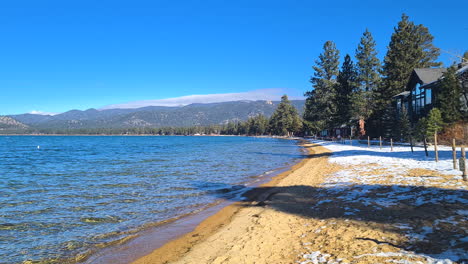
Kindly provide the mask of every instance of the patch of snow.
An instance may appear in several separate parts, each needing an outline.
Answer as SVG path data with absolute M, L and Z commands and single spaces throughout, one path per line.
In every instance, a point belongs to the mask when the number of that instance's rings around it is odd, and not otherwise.
M 382 252 L 369 254 L 365 254 L 357 256 L 354 257 L 357 258 L 361 258 L 367 256 L 388 257 L 416 257 L 425 258 L 425 263 L 430 264 L 455 264 L 451 259 L 445 258 L 441 255 L 440 254 L 441 258 L 427 256 L 423 254 L 417 254 L 413 252 L 403 251 L 403 250 L 399 252 Z
M 347 144 L 340 144 L 333 142 L 313 140 L 311 142 L 320 144 L 333 151 L 333 155 L 329 159 L 330 162 L 346 165 L 359 165 L 376 164 L 391 171 L 396 167 L 400 170 L 403 168 L 407 170 L 412 169 L 422 169 L 435 170 L 443 174 L 461 176 L 460 171 L 453 169 L 452 156 L 452 152 L 451 147 L 443 146 L 439 146 L 439 162 L 435 162 L 433 151 L 429 150 L 430 155 L 427 158 L 423 148 L 415 147 L 413 154 L 408 146 L 395 146 L 394 151 L 390 151 L 390 146 L 385 146 L 381 149 L 377 146 L 372 146 L 368 149 L 366 145 L 355 144 L 351 145 Z
M 319 251 L 315 251 L 308 254 L 304 254 L 302 257 L 307 260 L 303 262 L 301 262 L 301 264 L 310 263 L 317 264 L 324 263 L 328 263 L 327 258 L 331 257 L 330 256 L 329 254 L 324 254 Z

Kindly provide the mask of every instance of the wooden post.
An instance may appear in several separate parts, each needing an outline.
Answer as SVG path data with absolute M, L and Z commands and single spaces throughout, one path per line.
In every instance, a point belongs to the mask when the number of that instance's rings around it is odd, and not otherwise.
M 438 154 L 437 138 L 437 131 L 435 131 L 434 136 L 434 143 L 435 157 L 435 161 L 437 162 L 439 161 Z
M 413 153 L 414 152 L 413 147 L 413 139 L 411 135 L 410 137 L 410 142 L 411 152 Z
M 380 149 L 382 149 L 382 138 L 380 135 L 379 140 Z
M 390 138 L 391 150 L 393 153 L 393 140 L 394 139 Z
M 424 137 L 423 140 L 424 146 L 426 157 L 428 157 L 427 142 L 426 137 Z
M 460 169 L 462 170 L 462 176 L 464 181 L 467 181 L 468 167 L 467 169 L 466 162 L 466 157 L 465 148 L 463 145 L 461 148 Z
M 352 136 L 350 136 L 350 144 L 352 147 Z
M 370 136 L 368 136 L 368 148 L 370 148 Z
M 454 138 L 452 141 L 452 148 L 453 164 L 453 169 L 457 170 L 457 161 L 456 146 L 456 141 Z

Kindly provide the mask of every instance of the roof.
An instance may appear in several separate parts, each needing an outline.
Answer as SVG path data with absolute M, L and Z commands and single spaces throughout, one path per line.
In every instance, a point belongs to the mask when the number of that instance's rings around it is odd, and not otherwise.
M 417 68 L 413 70 L 415 71 L 414 72 L 421 81 L 425 84 L 431 83 L 438 80 L 443 74 L 446 70 L 445 68 Z
M 456 71 L 457 74 L 460 74 L 468 70 L 468 65 L 466 65 Z
M 428 88 L 434 84 L 441 79 L 443 79 L 443 73 L 446 72 L 446 69 L 443 69 L 441 76 L 437 79 L 429 83 L 425 83 L 420 87 L 424 87 Z M 462 73 L 467 72 L 468 68 L 468 65 L 466 65 L 456 71 L 456 74 L 459 75 L 464 74 Z M 421 69 L 424 70 L 428 70 L 426 69 Z M 421 70 L 420 68 L 419 70 Z
M 407 97 L 411 94 L 410 93 L 409 91 L 405 91 L 403 92 L 398 94 L 392 97 L 399 97 L 400 96 Z

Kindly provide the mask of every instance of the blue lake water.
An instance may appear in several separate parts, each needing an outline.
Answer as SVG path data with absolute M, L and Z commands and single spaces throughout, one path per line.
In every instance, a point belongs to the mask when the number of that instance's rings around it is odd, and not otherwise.
M 190 137 L 70 136 L 0 136 L 0 263 L 20 263 L 27 260 L 52 260 L 67 258 L 83 254 L 104 244 L 120 239 L 140 230 L 143 226 L 162 221 L 202 209 L 223 195 L 234 195 L 238 190 L 231 186 L 248 184 L 257 181 L 260 176 L 290 165 L 303 156 L 295 141 L 281 139 L 237 137 Z

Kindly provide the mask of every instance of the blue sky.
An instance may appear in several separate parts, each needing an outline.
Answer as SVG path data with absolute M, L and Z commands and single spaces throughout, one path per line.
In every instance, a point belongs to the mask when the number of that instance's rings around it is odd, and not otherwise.
M 253 0 L 221 1 L 53 1 L 16 1 L 0 2 L 0 114 L 13 114 L 33 111 L 60 112 L 72 109 L 96 108 L 133 101 L 162 99 L 197 94 L 241 93 L 262 89 L 286 92 L 292 96 L 299 96 L 310 88 L 309 78 L 313 73 L 311 68 L 326 40 L 334 40 L 343 57 L 347 52 L 353 55 L 363 31 L 368 27 L 377 41 L 380 59 L 383 57 L 392 33 L 403 12 L 407 13 L 414 22 L 424 24 L 435 37 L 435 46 L 453 53 L 461 53 L 468 49 L 468 1 L 347 1 L 257 1 Z M 444 53 L 439 59 L 449 65 L 454 58 Z

